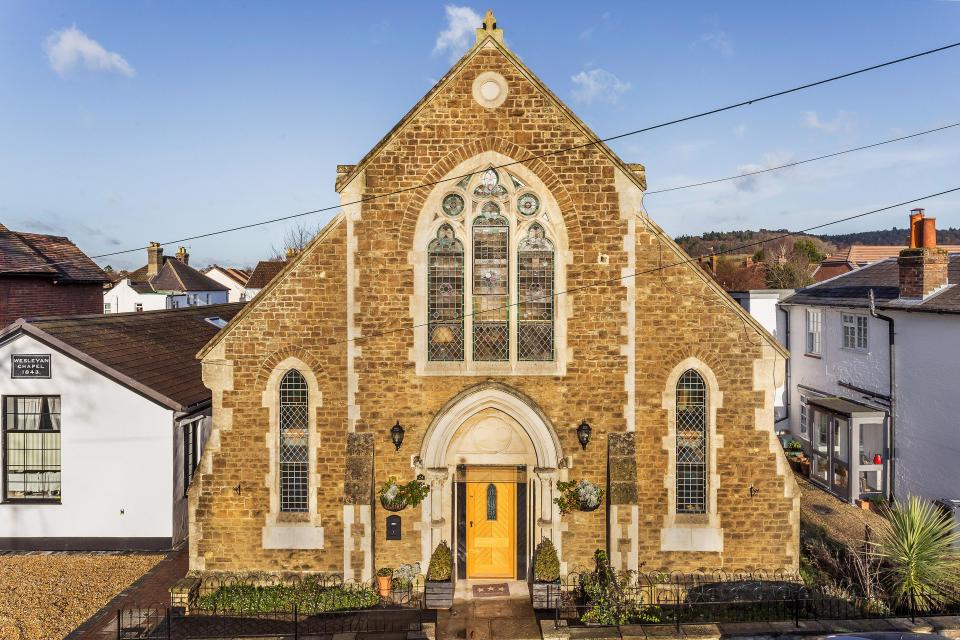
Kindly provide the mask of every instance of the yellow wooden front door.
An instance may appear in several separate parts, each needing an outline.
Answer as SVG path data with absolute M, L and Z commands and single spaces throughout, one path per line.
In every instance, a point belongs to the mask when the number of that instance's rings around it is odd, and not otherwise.
M 466 502 L 467 509 L 466 548 L 468 578 L 514 578 L 516 566 L 516 484 L 508 482 L 468 482 Z

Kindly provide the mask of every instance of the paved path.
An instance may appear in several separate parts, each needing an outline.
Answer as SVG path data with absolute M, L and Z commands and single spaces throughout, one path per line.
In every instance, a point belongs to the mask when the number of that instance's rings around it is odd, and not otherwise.
M 103 640 L 117 637 L 116 619 L 117 609 L 136 606 L 147 607 L 167 607 L 170 601 L 169 589 L 173 584 L 187 573 L 189 561 L 188 545 L 184 542 L 181 547 L 171 552 L 147 573 L 119 594 L 105 606 L 64 639 L 67 640 Z
M 437 640 L 541 640 L 540 628 L 528 597 L 523 598 L 481 598 L 455 602 L 451 611 L 441 611 L 437 613 L 436 634 Z

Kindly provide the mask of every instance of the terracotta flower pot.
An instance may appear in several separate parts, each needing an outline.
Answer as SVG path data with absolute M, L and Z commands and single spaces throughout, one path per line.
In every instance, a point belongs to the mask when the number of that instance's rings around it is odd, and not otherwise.
M 385 599 L 390 597 L 392 593 L 392 576 L 377 576 L 378 591 L 380 596 Z

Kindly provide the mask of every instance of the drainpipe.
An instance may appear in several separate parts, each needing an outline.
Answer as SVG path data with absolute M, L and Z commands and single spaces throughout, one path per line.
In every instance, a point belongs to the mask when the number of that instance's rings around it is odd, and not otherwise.
M 780 419 L 775 421 L 775 426 L 781 422 L 785 421 L 789 421 L 791 412 L 791 399 L 792 395 L 791 384 L 791 364 L 790 359 L 786 359 L 785 364 L 785 415 Z M 778 302 L 777 310 L 784 313 L 784 344 L 788 351 L 791 348 L 790 337 L 790 308 L 781 307 Z
M 889 496 L 892 500 L 895 496 L 895 487 L 896 477 L 895 473 L 896 457 L 896 388 L 895 383 L 896 379 L 895 368 L 895 323 L 892 317 L 877 313 L 875 305 L 874 290 L 870 289 L 869 293 L 870 313 L 872 317 L 886 322 L 888 326 L 889 381 L 889 405 L 890 409 L 889 424 L 890 439 L 888 460 L 889 464 Z

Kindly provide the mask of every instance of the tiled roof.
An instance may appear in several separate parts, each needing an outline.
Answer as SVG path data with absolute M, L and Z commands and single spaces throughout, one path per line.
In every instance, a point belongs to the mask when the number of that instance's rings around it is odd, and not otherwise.
M 206 270 L 201 272 L 205 274 L 214 269 L 218 269 L 231 279 L 241 286 L 246 286 L 246 285 L 252 273 L 248 270 L 229 267 L 225 267 L 218 265 L 214 265 Z
M 95 282 L 103 282 L 108 279 L 105 273 L 86 255 L 66 237 L 12 231 L 0 224 L 0 273 L 41 275 L 68 281 Z
M 13 327 L 20 326 L 39 339 L 72 348 L 85 363 L 171 408 L 182 410 L 210 399 L 210 392 L 202 383 L 200 362 L 195 355 L 220 329 L 204 319 L 216 316 L 227 322 L 242 308 L 244 303 L 233 303 L 146 312 L 48 318 L 18 322 Z
M 155 291 L 173 291 L 177 292 L 198 291 L 228 291 L 227 287 L 215 281 L 177 259 L 171 259 L 166 261 L 157 274 L 148 280 Z
M 835 263 L 844 262 L 849 263 L 855 267 L 861 267 L 871 263 L 890 258 L 898 257 L 900 251 L 908 246 L 886 245 L 853 245 L 841 251 L 826 258 L 823 263 Z M 960 252 L 960 246 L 954 245 L 945 245 L 941 247 L 951 253 Z
M 890 258 L 799 290 L 782 302 L 788 304 L 869 308 L 870 289 L 874 292 L 875 302 L 877 309 L 903 310 L 945 313 L 960 313 L 960 258 L 960 253 L 949 256 L 948 281 L 950 286 L 933 293 L 924 301 L 908 302 L 899 300 L 899 269 L 895 258 Z
M 286 261 L 259 261 L 246 284 L 246 288 L 257 289 L 263 289 L 286 265 Z

